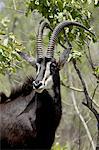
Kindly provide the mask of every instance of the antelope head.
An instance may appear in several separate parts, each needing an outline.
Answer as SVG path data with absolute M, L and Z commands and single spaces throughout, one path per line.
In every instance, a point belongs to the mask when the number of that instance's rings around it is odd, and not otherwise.
M 58 24 L 53 31 L 49 42 L 47 51 L 45 55 L 43 54 L 42 41 L 43 31 L 45 27 L 49 28 L 51 29 L 48 23 L 44 21 L 42 22 L 41 22 L 38 30 L 37 41 L 37 57 L 36 61 L 35 59 L 30 57 L 26 54 L 21 52 L 19 54 L 26 60 L 30 63 L 36 68 L 36 77 L 34 81 L 33 82 L 33 88 L 36 92 L 41 93 L 42 93 L 42 91 L 46 89 L 46 90 L 50 90 L 51 89 L 55 86 L 59 85 L 60 83 L 59 75 L 59 71 L 63 66 L 67 60 L 70 52 L 71 51 L 71 47 L 68 48 L 64 50 L 60 57 L 58 61 L 55 59 L 54 54 L 56 40 L 60 32 L 66 27 L 73 26 L 73 25 L 76 26 L 80 27 L 86 30 L 92 34 L 94 34 L 84 26 L 79 23 L 75 22 L 68 21 L 64 21 Z

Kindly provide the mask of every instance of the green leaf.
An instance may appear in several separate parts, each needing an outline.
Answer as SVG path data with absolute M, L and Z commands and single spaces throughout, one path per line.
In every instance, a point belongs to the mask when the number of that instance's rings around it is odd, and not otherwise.
M 61 150 L 60 144 L 58 143 L 57 143 L 53 146 L 52 150 Z
M 87 0 L 88 4 L 91 4 L 92 2 L 92 0 Z
M 8 17 L 6 17 L 1 20 L 1 24 L 6 28 L 8 25 L 8 24 L 10 21 Z
M 0 54 L 3 54 L 3 51 L 0 47 Z
M 1 30 L 0 31 L 0 35 L 5 35 L 5 31 Z
M 81 61 L 82 53 L 78 51 L 74 50 L 73 51 L 70 55 L 69 53 L 68 63 L 71 59 L 74 59 L 80 61 Z
M 3 45 L 6 46 L 8 45 L 8 38 L 5 38 L 3 42 Z
M 99 0 L 95 0 L 94 3 L 96 6 L 99 2 Z
M 99 66 L 98 66 L 94 68 L 96 69 L 94 71 L 95 75 L 97 75 L 98 78 L 99 76 Z
M 61 12 L 63 9 L 63 2 L 60 0 L 58 0 L 57 3 L 60 10 Z

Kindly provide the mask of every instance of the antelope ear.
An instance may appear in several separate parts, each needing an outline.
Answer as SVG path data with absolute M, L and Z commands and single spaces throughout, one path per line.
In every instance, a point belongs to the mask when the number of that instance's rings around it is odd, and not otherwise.
M 59 67 L 60 71 L 68 59 L 69 57 L 70 52 L 71 54 L 71 49 L 73 48 L 70 47 L 68 48 L 66 48 L 61 55 L 58 62 Z
M 26 53 L 24 52 L 16 51 L 19 55 L 29 63 L 34 67 L 36 68 L 36 62 L 35 58 L 34 58 L 30 56 Z

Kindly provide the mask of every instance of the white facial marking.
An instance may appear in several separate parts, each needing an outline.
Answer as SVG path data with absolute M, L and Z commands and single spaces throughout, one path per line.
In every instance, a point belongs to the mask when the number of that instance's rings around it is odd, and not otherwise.
M 54 93 L 52 88 L 53 86 L 53 80 L 52 76 L 50 72 L 50 68 L 51 62 L 49 62 L 46 64 L 46 68 L 43 79 L 40 81 L 42 84 L 38 89 L 35 89 L 36 92 L 41 93 L 42 93 L 44 89 L 48 90 L 48 92 L 51 93 L 49 94 L 53 96 L 53 92 Z M 40 65 L 41 64 L 37 63 L 37 68 L 38 66 L 37 72 L 37 76 L 39 74 L 40 70 Z
M 46 68 L 46 69 L 43 80 L 42 81 L 42 82 L 46 89 L 51 87 L 53 82 L 52 77 L 50 74 L 50 66 L 51 62 L 48 62 Z
M 45 74 L 44 75 L 43 82 L 45 82 L 45 81 L 48 77 L 50 74 L 50 66 L 51 62 L 48 62 L 46 68 Z
M 42 82 L 42 86 L 39 87 L 39 91 L 41 89 L 50 89 L 52 87 L 53 83 L 52 75 L 50 75 L 50 66 L 51 62 L 48 62 L 46 66 L 46 68 L 44 76 L 42 81 L 40 82 Z
M 36 63 L 37 67 L 37 74 L 36 72 L 37 76 L 40 70 L 40 64 L 38 63 Z
M 45 85 L 46 89 L 50 89 L 53 85 L 53 83 L 52 76 L 48 76 L 50 77 L 45 81 Z

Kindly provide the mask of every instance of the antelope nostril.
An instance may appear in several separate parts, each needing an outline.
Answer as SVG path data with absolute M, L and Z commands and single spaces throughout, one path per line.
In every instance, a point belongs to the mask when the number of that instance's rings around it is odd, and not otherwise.
M 34 81 L 33 84 L 33 85 L 37 90 L 41 85 L 42 87 L 42 83 L 39 81 Z
M 39 82 L 38 80 L 34 82 L 36 85 L 40 83 L 40 80 Z

